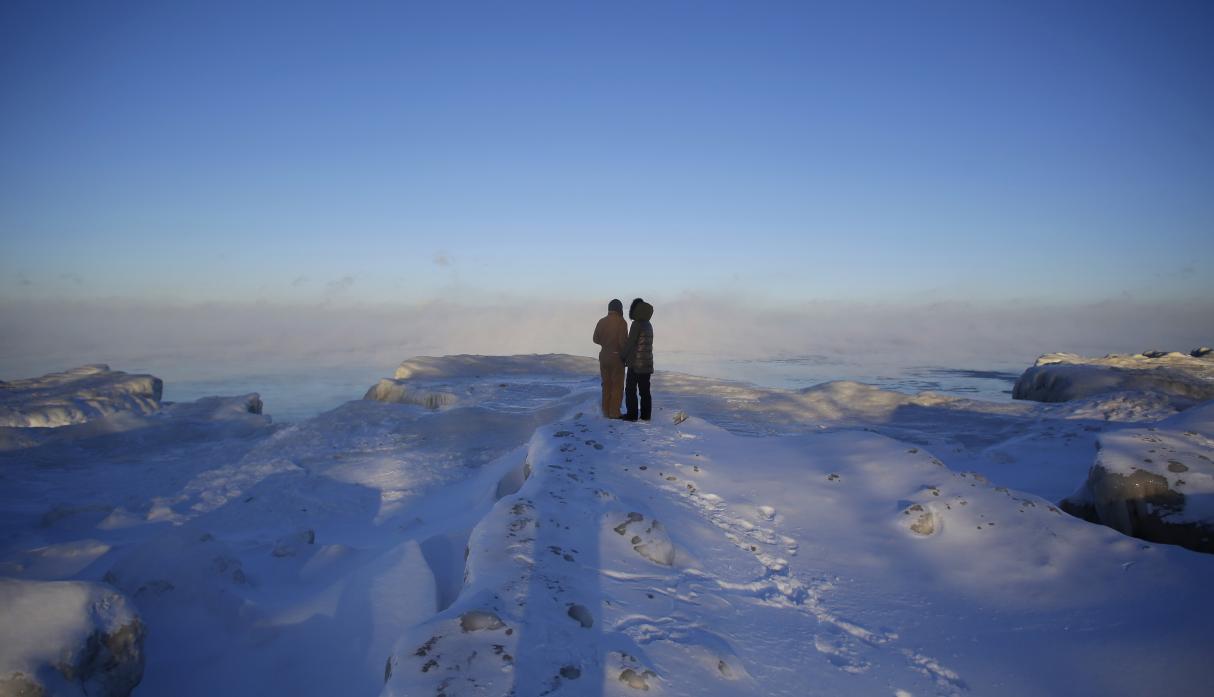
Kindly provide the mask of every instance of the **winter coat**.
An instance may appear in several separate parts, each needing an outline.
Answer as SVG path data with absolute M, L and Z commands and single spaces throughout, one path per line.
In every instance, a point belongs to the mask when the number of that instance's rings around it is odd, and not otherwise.
M 628 339 L 628 325 L 621 312 L 613 310 L 599 320 L 594 330 L 593 339 L 594 343 L 601 346 L 599 356 L 600 362 L 607 361 L 619 362 Z
M 653 314 L 653 306 L 643 301 L 636 305 L 632 312 L 634 319 L 628 334 L 628 342 L 622 355 L 625 363 L 630 370 L 639 374 L 654 373 L 653 343 L 654 333 L 650 320 Z

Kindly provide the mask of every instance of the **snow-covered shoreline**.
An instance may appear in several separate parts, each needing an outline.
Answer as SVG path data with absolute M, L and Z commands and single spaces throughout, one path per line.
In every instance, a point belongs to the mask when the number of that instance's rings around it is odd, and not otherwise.
M 1214 676 L 1203 653 L 1214 556 L 1132 538 L 1065 514 L 1055 504 L 1082 489 L 1095 462 L 1125 463 L 1136 433 L 1167 441 L 1188 491 L 1205 492 L 1214 450 L 1214 429 L 1193 394 L 1096 390 L 1059 403 L 981 401 L 933 393 L 906 395 L 848 381 L 784 391 L 669 372 L 655 376 L 656 420 L 628 425 L 596 417 L 597 368 L 590 358 L 551 356 L 414 358 L 355 400 L 300 424 L 276 425 L 256 394 L 167 405 L 157 392 L 124 401 L 93 391 L 65 425 L 49 429 L 50 418 L 0 427 L 0 577 L 30 584 L 69 581 L 113 589 L 144 626 L 142 681 L 132 694 L 637 694 L 806 694 L 964 694 L 1197 692 Z M 38 615 L 1 613 L 17 629 L 0 658 L 10 657 L 39 627 Z M 69 677 L 49 663 L 28 668 L 43 685 Z M 46 408 L 10 391 L 9 414 Z M 1184 509 L 1187 524 L 1208 518 L 1204 499 Z M 60 414 L 73 396 L 53 396 Z

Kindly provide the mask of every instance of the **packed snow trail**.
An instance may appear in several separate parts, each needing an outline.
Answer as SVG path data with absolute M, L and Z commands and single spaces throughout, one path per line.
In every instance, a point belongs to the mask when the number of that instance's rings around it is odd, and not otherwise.
M 833 580 L 802 577 L 797 565 L 798 540 L 781 533 L 774 508 L 732 505 L 726 498 L 698 489 L 697 436 L 669 423 L 627 424 L 579 415 L 539 430 L 531 442 L 526 465 L 532 475 L 518 492 L 499 501 L 469 540 L 465 586 L 456 603 L 403 640 L 389 662 L 387 694 L 599 695 L 651 690 L 673 695 L 804 694 L 842 689 L 854 693 L 891 692 L 889 670 L 870 670 L 876 663 L 893 667 L 899 686 L 924 694 L 957 694 L 966 688 L 960 677 L 936 660 L 899 645 L 895 633 L 864 625 L 830 608 Z
M 388 661 L 385 695 L 629 695 L 641 691 L 673 695 L 913 694 L 917 695 L 1011 694 L 1054 691 L 1094 658 L 1092 638 L 1130 625 L 1162 641 L 1157 652 L 1124 645 L 1103 646 L 1099 653 L 1119 667 L 1092 678 L 1091 693 L 1131 693 L 1157 685 L 1164 665 L 1179 688 L 1204 670 L 1200 648 L 1161 639 L 1204 632 L 1183 597 L 1214 574 L 1209 559 L 1136 541 L 1065 515 L 1046 500 L 993 486 L 977 475 L 952 472 L 928 451 L 864 430 L 759 439 L 735 435 L 701 420 L 660 410 L 652 423 L 611 422 L 582 413 L 538 429 L 518 470 L 530 475 L 517 491 L 501 498 L 470 535 L 463 585 L 453 605 L 407 632 Z M 1155 597 L 1150 609 L 1121 599 Z

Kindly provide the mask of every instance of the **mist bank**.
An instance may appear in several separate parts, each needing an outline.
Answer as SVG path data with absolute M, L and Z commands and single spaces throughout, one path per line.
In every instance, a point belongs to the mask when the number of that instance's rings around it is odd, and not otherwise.
M 606 303 L 556 300 L 549 298 L 474 305 L 439 302 L 410 305 L 279 305 L 262 303 L 178 305 L 124 302 L 0 301 L 0 380 L 28 376 L 88 363 L 105 362 L 117 368 L 160 370 L 200 377 L 234 372 L 280 372 L 339 366 L 361 366 L 384 370 L 413 355 L 549 353 L 596 354 L 590 338 L 596 320 L 605 312 Z M 1028 365 L 1040 354 L 1062 350 L 1089 355 L 1157 349 L 1186 350 L 1214 342 L 1214 301 L 1143 303 L 1109 301 L 1092 304 L 948 303 L 927 304 L 812 302 L 773 308 L 739 299 L 687 296 L 669 300 L 654 297 L 658 353 L 714 359 L 838 358 L 947 366 Z

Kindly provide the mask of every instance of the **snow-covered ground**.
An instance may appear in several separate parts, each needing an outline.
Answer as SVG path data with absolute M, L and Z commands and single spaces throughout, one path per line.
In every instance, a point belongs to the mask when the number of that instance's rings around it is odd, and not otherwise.
M 597 416 L 598 369 L 593 359 L 557 356 L 415 358 L 359 398 L 309 420 L 279 426 L 256 394 L 163 404 L 157 394 L 109 401 L 94 381 L 130 378 L 97 370 L 89 377 L 93 410 L 56 429 L 25 426 L 21 413 L 49 414 L 38 382 L 0 385 L 8 426 L 0 428 L 0 672 L 25 672 L 57 695 L 86 678 L 54 655 L 139 618 L 142 676 L 134 695 L 487 695 L 1124 694 L 1201 694 L 1214 677 L 1208 658 L 1214 556 L 1147 542 L 1063 513 L 1054 504 L 1081 488 L 1098 457 L 1112 463 L 1162 426 L 1191 486 L 1206 487 L 1214 448 L 1203 407 L 1147 392 L 1099 392 L 1063 403 L 995 402 L 930 393 L 909 395 L 845 381 L 786 391 L 674 373 L 655 376 L 656 415 L 651 423 L 610 422 Z M 117 695 L 136 663 L 101 659 L 113 672 L 87 679 Z M 55 404 L 80 402 L 61 390 Z

